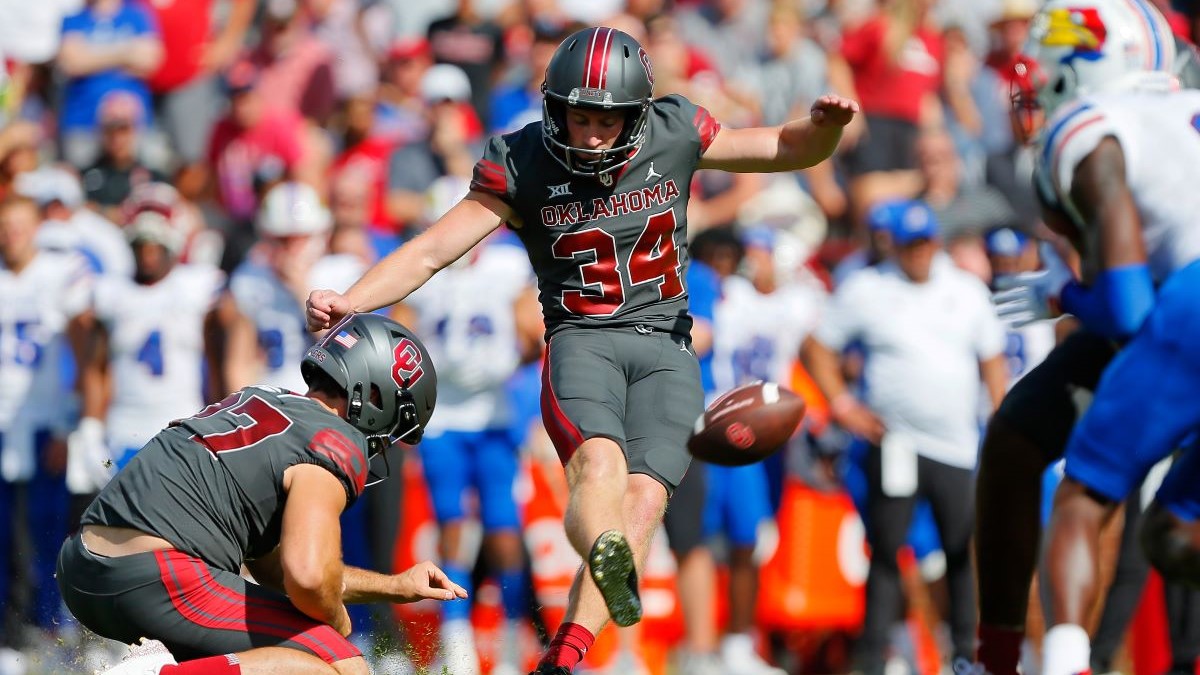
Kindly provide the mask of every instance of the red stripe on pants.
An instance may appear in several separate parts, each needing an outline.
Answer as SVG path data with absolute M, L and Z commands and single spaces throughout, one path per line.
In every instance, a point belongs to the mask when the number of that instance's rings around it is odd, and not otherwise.
M 584 440 L 582 433 L 569 419 L 563 411 L 554 393 L 550 371 L 550 364 L 549 345 L 544 354 L 542 376 L 541 407 L 544 425 L 555 447 L 561 462 L 565 465 Z
M 358 650 L 332 628 L 305 615 L 285 601 L 250 597 L 217 581 L 203 561 L 177 551 L 168 550 L 155 553 L 161 577 L 173 607 L 186 619 L 206 629 L 240 631 L 293 642 L 309 650 L 328 663 L 359 656 Z

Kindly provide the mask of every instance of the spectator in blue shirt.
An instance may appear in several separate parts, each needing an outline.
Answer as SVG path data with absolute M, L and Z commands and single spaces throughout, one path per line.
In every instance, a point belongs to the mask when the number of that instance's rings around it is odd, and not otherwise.
M 129 0 L 89 0 L 82 11 L 63 20 L 63 37 L 57 63 L 67 79 L 59 119 L 63 156 L 79 169 L 88 166 L 95 158 L 97 147 L 98 109 L 103 96 L 114 91 L 127 91 L 140 99 L 147 114 L 151 109 L 150 91 L 145 79 L 160 65 L 163 49 L 152 16 L 143 6 Z

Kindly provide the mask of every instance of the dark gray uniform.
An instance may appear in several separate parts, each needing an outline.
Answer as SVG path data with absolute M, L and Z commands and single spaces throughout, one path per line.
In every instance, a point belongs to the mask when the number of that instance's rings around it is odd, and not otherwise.
M 324 467 L 342 482 L 350 505 L 363 491 L 368 471 L 367 442 L 363 433 L 307 397 L 268 387 L 247 387 L 190 418 L 180 420 L 154 437 L 95 499 L 82 516 L 82 524 L 130 528 L 167 539 L 176 549 L 112 558 L 91 554 L 76 535 L 65 543 L 59 555 L 58 582 L 68 608 L 86 627 L 110 639 L 134 643 L 141 635 L 159 639 L 180 659 L 243 651 L 261 646 L 285 646 L 311 652 L 329 663 L 359 655 L 358 650 L 332 628 L 301 613 L 283 595 L 247 582 L 238 575 L 243 561 L 271 553 L 279 544 L 285 495 L 283 488 L 284 471 L 295 464 L 308 463 Z
M 702 411 L 703 397 L 696 358 L 690 347 L 691 319 L 687 311 L 686 271 L 689 261 L 686 233 L 686 210 L 692 175 L 720 127 L 706 110 L 674 94 L 651 102 L 645 140 L 630 162 L 613 173 L 610 186 L 593 177 L 572 175 L 545 150 L 541 121 L 490 140 L 474 171 L 471 189 L 496 195 L 514 210 L 517 222 L 510 223 L 523 242 L 537 277 L 549 344 L 543 375 L 542 406 L 544 423 L 564 463 L 587 438 L 606 437 L 618 442 L 626 454 L 630 472 L 651 475 L 672 491 L 684 474 L 690 460 L 684 446 L 692 425 Z

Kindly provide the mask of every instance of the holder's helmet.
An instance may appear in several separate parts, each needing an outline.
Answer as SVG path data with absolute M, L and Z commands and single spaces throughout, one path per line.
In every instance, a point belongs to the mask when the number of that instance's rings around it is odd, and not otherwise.
M 412 444 L 419 441 L 433 411 L 436 399 L 437 379 L 433 364 L 423 344 L 405 327 L 378 314 L 352 314 L 331 328 L 324 338 L 308 350 L 301 364 L 301 372 L 306 382 L 310 383 L 316 372 L 323 372 L 346 391 L 348 398 L 347 421 L 370 437 L 385 437 L 390 441 L 397 440 Z

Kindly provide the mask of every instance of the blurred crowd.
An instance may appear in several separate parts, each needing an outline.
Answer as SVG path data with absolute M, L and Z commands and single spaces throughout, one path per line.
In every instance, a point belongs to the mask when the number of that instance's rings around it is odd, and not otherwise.
M 713 293 L 692 308 L 710 335 L 695 342 L 712 359 L 708 387 L 715 392 L 758 378 L 784 382 L 805 392 L 811 413 L 796 443 L 746 483 L 711 476 L 696 505 L 708 515 L 694 546 L 672 541 L 684 609 L 676 673 L 778 674 L 768 661 L 811 669 L 755 624 L 756 546 L 783 503 L 789 478 L 828 493 L 849 490 L 868 517 L 872 494 L 907 495 L 918 519 L 936 523 L 932 545 L 906 540 L 907 522 L 867 527 L 876 550 L 917 549 L 925 579 L 947 578 L 949 596 L 934 602 L 943 657 L 969 657 L 973 628 L 969 551 L 973 497 L 969 487 L 980 427 L 1008 385 L 1050 349 L 1062 329 L 1050 322 L 1029 334 L 1006 333 L 988 302 L 988 288 L 1007 275 L 1040 269 L 1038 215 L 1030 178 L 1033 161 L 1009 115 L 1012 69 L 1039 3 L 1030 0 L 43 0 L 0 2 L 0 490 L 1 674 L 69 669 L 44 647 L 80 639 L 58 604 L 52 574 L 58 545 L 83 501 L 108 478 L 84 457 L 111 457 L 117 467 L 159 428 L 238 387 L 260 380 L 298 389 L 298 361 L 311 337 L 303 333 L 302 300 L 313 287 L 346 288 L 368 265 L 427 226 L 465 193 L 486 138 L 541 120 L 544 66 L 563 38 L 584 25 L 613 25 L 640 40 L 652 59 L 656 94 L 683 93 L 729 127 L 776 124 L 805 115 L 814 98 L 831 91 L 859 100 L 864 113 L 847 129 L 834 160 L 790 176 L 698 172 L 688 213 L 695 260 Z M 537 419 L 538 318 L 524 262 L 493 252 L 446 273 L 476 276 L 460 287 L 448 282 L 396 312 L 430 338 L 443 379 L 438 408 L 446 429 L 478 423 L 478 395 L 490 391 L 488 424 L 510 429 L 509 446 L 545 460 L 548 446 Z M 955 429 L 948 437 L 923 442 L 921 471 L 883 480 L 878 446 L 894 457 L 901 442 L 883 443 L 878 424 L 912 399 L 931 412 L 930 428 Z M 899 653 L 891 629 L 901 617 L 900 568 L 867 584 L 890 599 L 869 608 L 859 665 Z M 360 556 L 391 562 L 400 527 L 398 477 L 362 510 Z M 530 583 L 520 537 L 485 546 L 505 584 Z M 711 605 L 718 566 L 730 569 L 728 606 L 719 629 Z M 863 352 L 896 346 L 905 355 L 888 370 L 864 366 Z M 508 593 L 503 611 L 513 624 L 528 623 L 526 595 Z M 934 278 L 950 300 L 890 286 L 896 278 L 918 283 Z M 945 377 L 919 393 L 887 391 L 889 381 L 920 387 L 930 369 Z M 500 330 L 512 333 L 512 348 L 468 344 Z M 744 485 L 762 486 L 762 513 L 740 502 Z M 462 558 L 461 531 L 443 528 L 455 541 L 429 553 Z M 470 305 L 507 314 L 484 321 L 446 308 Z M 451 641 L 468 628 L 443 630 L 446 653 L 470 662 Z M 1182 37 L 1188 26 L 1164 1 L 1155 1 Z M 928 321 L 903 321 L 916 307 Z

